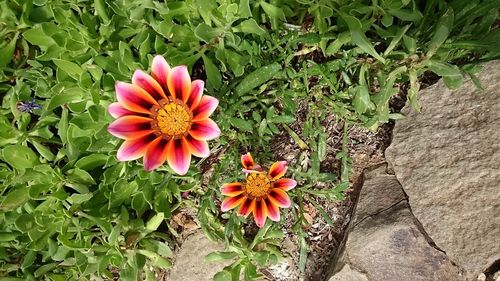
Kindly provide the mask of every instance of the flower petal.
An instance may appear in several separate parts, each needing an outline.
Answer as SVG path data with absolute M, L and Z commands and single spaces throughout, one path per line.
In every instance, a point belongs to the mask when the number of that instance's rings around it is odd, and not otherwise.
M 219 103 L 219 101 L 215 98 L 211 96 L 205 95 L 204 95 L 198 105 L 193 111 L 193 120 L 196 121 L 202 120 L 207 118 L 214 112 L 217 107 Z
M 215 122 L 213 120 L 209 119 L 203 119 L 205 120 L 198 121 L 194 121 L 189 132 L 193 138 L 200 140 L 210 140 L 219 137 L 220 133 L 221 133 L 219 128 Z
M 198 140 L 194 138 L 190 135 L 189 134 L 186 138 L 187 143 L 188 142 L 190 150 L 193 155 L 197 157 L 204 158 L 208 157 L 210 154 L 210 150 L 207 141 L 202 140 Z
M 108 111 L 112 117 L 117 118 L 127 115 L 132 115 L 136 113 L 124 108 L 120 103 L 116 102 L 115 103 L 111 103 L 108 107 Z
M 246 199 L 240 206 L 239 210 L 238 211 L 238 215 L 247 217 L 249 214 L 255 210 L 256 200 L 254 199 Z
M 255 165 L 253 158 L 249 152 L 248 153 L 241 156 L 241 162 L 244 168 L 250 170 L 252 170 Z
M 285 175 L 285 174 L 287 170 L 288 166 L 286 161 L 278 161 L 273 164 L 272 165 L 269 170 L 269 176 L 274 180 L 278 179 Z
M 191 79 L 188 72 L 187 67 L 183 65 L 172 68 L 167 78 L 167 83 L 169 91 L 171 95 L 174 99 L 181 99 L 184 103 L 188 100 L 191 90 Z
M 283 208 L 287 208 L 291 206 L 291 201 L 288 195 L 284 190 L 277 188 L 273 188 L 269 194 L 268 195 L 268 199 L 274 204 L 278 206 Z
M 140 70 L 136 70 L 133 75 L 132 79 L 132 83 L 138 86 L 143 89 L 150 94 L 153 98 L 157 100 L 166 99 L 167 97 L 159 83 L 152 77 L 146 73 Z
M 168 143 L 167 154 L 168 154 L 167 159 L 169 165 L 177 174 L 181 175 L 185 175 L 189 168 L 191 160 L 191 152 L 188 143 L 184 137 L 179 139 L 173 139 Z
M 221 192 L 223 195 L 233 197 L 241 194 L 244 192 L 242 188 L 242 184 L 239 182 L 235 182 L 231 183 L 227 183 L 222 186 L 221 191 Z
M 255 208 L 253 213 L 254 219 L 258 227 L 260 228 L 264 226 L 268 213 L 267 207 L 265 201 L 263 200 L 256 200 L 256 203 Z
M 121 145 L 117 152 L 117 159 L 120 161 L 128 161 L 135 160 L 145 155 L 146 151 L 147 151 L 148 147 L 155 138 L 155 134 L 148 134 L 148 135 L 135 139 L 127 140 Z
M 140 87 L 136 85 L 123 82 L 118 82 L 115 84 L 115 88 L 118 102 L 125 108 L 132 111 L 141 113 L 150 114 L 150 108 L 154 105 L 158 105 L 155 99 Z
M 153 132 L 151 125 L 152 119 L 145 117 L 133 115 L 128 115 L 119 118 L 111 123 L 108 127 L 108 132 L 115 136 L 119 138 L 126 139 L 133 139 L 138 138 L 144 136 Z
M 280 221 L 280 216 L 279 207 L 270 200 L 268 198 L 266 201 L 267 209 L 268 213 L 267 213 L 269 218 L 273 221 L 278 222 Z
M 198 105 L 202 97 L 204 88 L 204 81 L 200 80 L 196 80 L 192 82 L 191 87 L 191 92 L 186 104 L 192 111 Z
M 155 56 L 152 62 L 152 67 L 151 74 L 154 79 L 158 82 L 163 89 L 164 93 L 168 95 L 167 78 L 169 73 L 171 69 L 169 65 L 166 61 L 163 56 L 159 55 Z
M 297 183 L 295 180 L 287 178 L 282 178 L 274 182 L 274 188 L 278 188 L 282 189 L 286 191 L 293 189 L 297 184 Z
M 167 150 L 167 140 L 162 137 L 158 137 L 152 141 L 147 150 L 144 156 L 144 167 L 146 171 L 151 171 L 163 165 L 167 158 L 168 151 Z
M 245 199 L 246 201 L 246 197 L 242 195 L 240 195 L 233 197 L 229 197 L 225 198 L 221 204 L 221 211 L 224 212 L 225 212 L 234 208 L 241 204 Z

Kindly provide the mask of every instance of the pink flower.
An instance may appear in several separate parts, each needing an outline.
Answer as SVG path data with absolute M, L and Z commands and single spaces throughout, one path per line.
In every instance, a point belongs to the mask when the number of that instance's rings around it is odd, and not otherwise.
M 283 177 L 286 173 L 288 167 L 286 161 L 279 161 L 274 163 L 266 173 L 259 165 L 255 164 L 251 155 L 248 153 L 240 158 L 247 176 L 244 182 L 236 182 L 224 184 L 221 189 L 222 194 L 229 197 L 224 199 L 221 205 L 221 210 L 224 212 L 230 210 L 239 206 L 238 214 L 245 217 L 252 213 L 257 226 L 262 227 L 265 223 L 267 216 L 273 221 L 280 221 L 280 215 L 279 208 L 288 208 L 291 204 L 290 198 L 286 192 L 295 187 L 297 183 L 295 180 Z
M 220 135 L 220 130 L 215 122 L 209 118 L 218 105 L 218 99 L 203 94 L 204 82 L 200 80 L 191 81 L 187 67 L 182 65 L 171 68 L 162 56 L 156 56 L 153 60 L 152 65 L 151 76 L 140 70 L 136 70 L 132 78 L 132 84 L 118 81 L 115 86 L 118 102 L 109 105 L 108 111 L 116 120 L 109 125 L 108 130 L 112 135 L 125 140 L 117 152 L 117 158 L 121 161 L 129 161 L 144 158 L 144 168 L 149 171 L 156 169 L 166 161 L 175 172 L 181 175 L 186 174 L 190 166 L 191 154 L 198 157 L 207 157 L 210 153 L 207 141 L 216 138 Z

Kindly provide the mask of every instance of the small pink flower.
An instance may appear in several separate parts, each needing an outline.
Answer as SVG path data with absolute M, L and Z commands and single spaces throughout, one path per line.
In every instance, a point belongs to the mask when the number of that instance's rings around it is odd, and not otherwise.
M 249 152 L 241 157 L 242 164 L 247 175 L 244 182 L 236 182 L 224 184 L 221 189 L 222 194 L 229 197 L 224 199 L 221 205 L 221 210 L 224 212 L 230 210 L 239 206 L 238 214 L 247 217 L 251 212 L 258 227 L 263 227 L 268 216 L 272 221 L 280 221 L 280 215 L 279 208 L 288 208 L 291 204 L 290 198 L 286 192 L 295 187 L 297 183 L 295 180 L 283 177 L 286 173 L 288 167 L 286 161 L 279 161 L 274 163 L 267 172 L 254 162 Z

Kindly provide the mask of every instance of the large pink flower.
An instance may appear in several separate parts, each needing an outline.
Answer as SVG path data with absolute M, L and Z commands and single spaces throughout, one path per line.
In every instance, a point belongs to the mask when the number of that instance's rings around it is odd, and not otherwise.
M 117 158 L 121 161 L 129 161 L 144 157 L 144 168 L 149 171 L 156 169 L 166 161 L 175 172 L 181 175 L 186 174 L 189 168 L 192 154 L 198 157 L 207 157 L 210 152 L 207 141 L 216 138 L 220 135 L 220 130 L 214 121 L 209 118 L 218 105 L 218 99 L 203 94 L 204 82 L 200 80 L 191 81 L 187 67 L 182 65 L 171 68 L 162 56 L 156 56 L 153 60 L 152 65 L 151 76 L 140 70 L 136 70 L 132 78 L 132 84 L 118 81 L 115 87 L 118 102 L 110 105 L 108 109 L 110 114 L 117 119 L 109 125 L 108 131 L 115 136 L 125 140 L 117 152 Z

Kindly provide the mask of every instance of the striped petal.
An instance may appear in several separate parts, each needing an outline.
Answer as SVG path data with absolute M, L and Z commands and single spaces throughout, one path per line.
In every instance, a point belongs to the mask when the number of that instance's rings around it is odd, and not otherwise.
M 144 167 L 146 171 L 151 171 L 159 167 L 164 164 L 167 159 L 168 152 L 167 147 L 167 140 L 162 137 L 158 137 L 152 141 L 147 150 L 144 157 Z
M 227 183 L 222 186 L 221 191 L 221 192 L 223 195 L 233 197 L 241 194 L 245 191 L 242 188 L 242 184 L 239 182 L 235 182 L 231 183 Z
M 111 104 L 108 107 L 108 111 L 112 117 L 117 118 L 127 115 L 133 115 L 136 113 L 124 108 L 120 103 L 116 102 Z
M 167 154 L 168 154 L 167 159 L 169 165 L 177 174 L 181 175 L 185 175 L 189 168 L 191 160 L 191 152 L 188 143 L 184 137 L 179 139 L 173 139 L 168 143 Z
M 132 83 L 143 89 L 150 94 L 153 98 L 157 100 L 166 99 L 167 97 L 159 83 L 152 77 L 146 73 L 140 70 L 136 70 L 133 75 L 132 79 Z
M 238 215 L 247 217 L 251 212 L 254 212 L 256 203 L 256 200 L 254 199 L 246 199 L 240 206 L 239 210 L 238 211 Z
M 133 139 L 138 138 L 144 136 L 153 132 L 150 122 L 153 120 L 150 118 L 132 115 L 127 115 L 120 118 L 111 123 L 108 127 L 108 132 L 115 136 L 119 138 L 126 139 Z
M 267 199 L 266 201 L 267 209 L 268 213 L 267 213 L 269 218 L 273 221 L 278 222 L 280 221 L 280 216 L 279 207 L 275 204 L 273 204 L 271 200 Z
M 277 188 L 273 188 L 269 194 L 268 195 L 268 199 L 274 204 L 278 206 L 283 208 L 287 208 L 290 207 L 291 203 L 290 199 L 287 193 L 281 189 Z
M 275 182 L 273 187 L 282 189 L 285 191 L 287 191 L 293 189 L 297 184 L 297 182 L 295 180 L 287 178 L 281 178 Z
M 169 65 L 166 61 L 163 56 L 159 55 L 155 56 L 152 62 L 152 67 L 151 74 L 154 79 L 158 82 L 163 89 L 164 93 L 168 95 L 167 78 L 169 73 L 171 69 Z
M 191 110 L 195 109 L 198 105 L 202 97 L 204 88 L 204 81 L 200 80 L 196 80 L 192 82 L 191 87 L 191 92 L 186 104 Z
M 260 228 L 264 226 L 266 219 L 268 215 L 268 212 L 266 204 L 264 200 L 257 200 L 256 203 L 255 208 L 253 213 L 254 219 L 258 227 L 260 227 Z
M 202 140 L 198 140 L 194 138 L 190 135 L 189 134 L 186 138 L 187 143 L 188 142 L 190 150 L 193 155 L 197 157 L 204 158 L 208 157 L 210 154 L 210 150 L 207 141 Z
M 117 159 L 120 161 L 128 161 L 135 160 L 145 155 L 146 151 L 147 151 L 148 147 L 155 138 L 154 134 L 148 134 L 148 135 L 138 138 L 130 140 L 126 140 L 120 147 L 117 152 Z
M 241 162 L 244 168 L 250 170 L 254 169 L 255 163 L 253 159 L 253 158 L 249 152 L 248 153 L 241 156 Z
M 278 161 L 274 163 L 273 163 L 269 170 L 269 176 L 274 180 L 276 180 L 284 176 L 287 170 L 288 166 L 286 161 Z
M 205 95 L 204 95 L 198 105 L 193 111 L 193 120 L 196 121 L 202 120 L 207 118 L 214 112 L 217 107 L 219 103 L 219 101 L 215 98 L 211 96 Z
M 229 197 L 225 198 L 221 204 L 221 211 L 224 212 L 225 212 L 234 208 L 240 205 L 245 199 L 246 201 L 246 197 L 242 195 L 240 195 L 233 197 Z
M 183 65 L 179 66 L 172 68 L 167 78 L 167 83 L 169 91 L 172 97 L 181 100 L 185 103 L 188 99 L 191 91 L 191 79 L 188 72 L 187 67 Z
M 123 82 L 118 82 L 115 84 L 115 88 L 118 102 L 125 108 L 132 111 L 141 113 L 150 114 L 150 108 L 154 105 L 158 105 L 155 99 L 140 87 L 136 85 Z
M 189 131 L 190 135 L 196 139 L 201 140 L 210 140 L 219 137 L 220 133 L 221 133 L 219 128 L 215 122 L 213 120 L 209 119 L 203 119 L 205 120 L 198 121 L 194 121 Z

